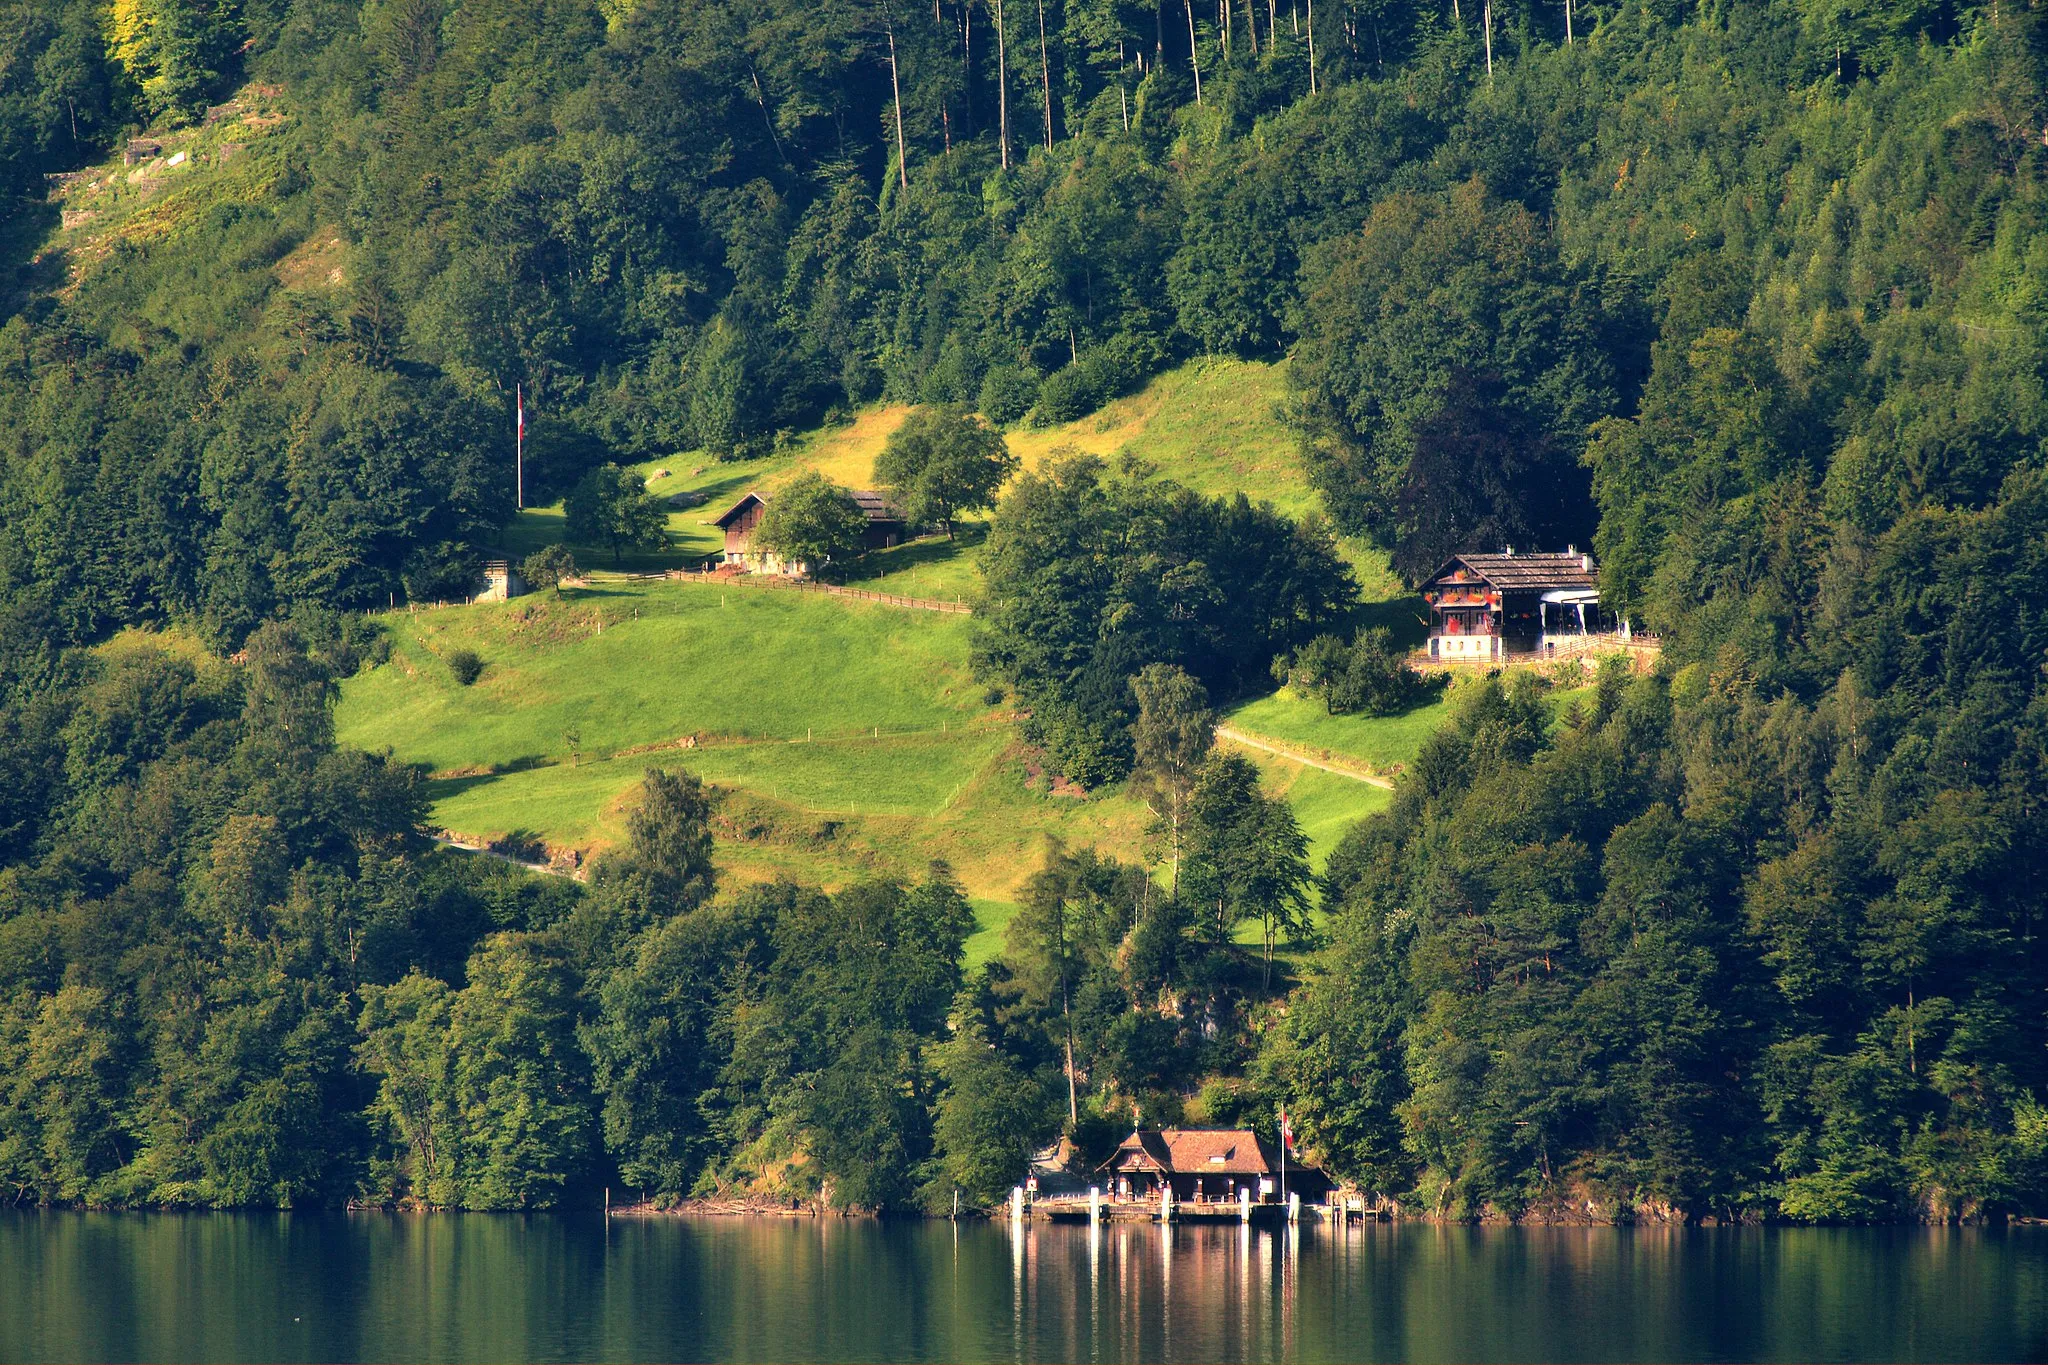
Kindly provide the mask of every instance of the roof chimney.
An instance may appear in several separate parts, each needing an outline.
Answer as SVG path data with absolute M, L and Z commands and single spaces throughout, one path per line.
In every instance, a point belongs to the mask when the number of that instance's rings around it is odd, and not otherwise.
M 1594 560 L 1590 552 L 1580 555 L 1583 570 L 1590 575 L 1594 572 Z
M 1505 555 L 1511 557 L 1515 554 L 1515 550 L 1512 544 L 1506 545 L 1504 551 Z

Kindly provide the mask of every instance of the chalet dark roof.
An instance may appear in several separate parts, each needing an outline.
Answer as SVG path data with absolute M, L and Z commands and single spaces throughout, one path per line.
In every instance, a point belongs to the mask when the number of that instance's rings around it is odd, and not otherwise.
M 904 521 L 902 513 L 889 503 L 885 494 L 874 490 L 849 490 L 850 496 L 866 516 L 870 523 L 900 523 Z M 766 504 L 768 496 L 751 489 L 709 524 L 724 527 L 739 516 L 751 504 Z
M 1263 1175 L 1277 1170 L 1277 1157 L 1270 1157 L 1252 1130 L 1210 1129 L 1135 1130 L 1100 1169 L 1127 1169 L 1148 1166 L 1174 1174 Z M 1145 1161 L 1131 1160 L 1141 1155 Z
M 885 494 L 876 490 L 857 490 L 850 490 L 851 497 L 866 515 L 870 523 L 900 522 L 904 520 L 902 513 L 889 503 Z
M 1439 582 L 1461 565 L 1500 591 L 1598 590 L 1597 576 L 1591 566 L 1591 556 L 1577 553 L 1473 553 L 1454 556 L 1430 578 L 1429 583 Z
M 731 507 L 714 519 L 710 524 L 723 528 L 737 517 L 751 504 L 765 504 L 765 499 L 759 493 L 750 490 L 739 498 Z

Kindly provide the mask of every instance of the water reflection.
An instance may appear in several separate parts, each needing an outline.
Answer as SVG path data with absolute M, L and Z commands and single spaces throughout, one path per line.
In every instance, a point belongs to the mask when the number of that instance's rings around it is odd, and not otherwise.
M 516 1359 L 855 1360 L 2036 1360 L 2048 1358 L 2048 1230 L 1516 1230 L 1367 1226 L 936 1224 L 797 1219 L 641 1221 L 509 1216 L 0 1214 L 0 1360 Z

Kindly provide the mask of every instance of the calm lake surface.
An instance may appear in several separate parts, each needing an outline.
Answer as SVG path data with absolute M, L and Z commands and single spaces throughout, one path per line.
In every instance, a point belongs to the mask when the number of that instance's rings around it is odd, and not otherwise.
M 1424 1226 L 1278 1230 L 1117 1224 L 1092 1235 L 1085 1226 L 757 1219 L 602 1220 L 599 1216 L 117 1215 L 0 1213 L 0 1359 L 143 1361 L 508 1360 L 1189 1360 L 1583 1360 L 2040 1361 L 2048 1358 L 2048 1228 L 1827 1230 L 1446 1229 Z

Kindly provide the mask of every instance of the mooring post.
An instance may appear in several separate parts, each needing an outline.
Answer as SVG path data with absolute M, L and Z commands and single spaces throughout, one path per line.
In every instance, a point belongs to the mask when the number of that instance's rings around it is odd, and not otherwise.
M 1011 1207 L 1011 1222 L 1021 1224 L 1024 1218 L 1025 1196 L 1024 1188 L 1020 1185 L 1013 1187 L 1010 1203 Z
M 1287 1218 L 1289 1223 L 1298 1222 L 1301 1206 L 1299 1191 L 1290 1191 L 1288 1198 Z
M 1101 1190 L 1099 1186 L 1091 1186 L 1089 1198 L 1089 1219 L 1091 1227 L 1097 1225 L 1101 1219 Z
M 1251 1218 L 1251 1192 L 1249 1186 L 1239 1186 L 1241 1224 L 1249 1225 Z
M 1173 1216 L 1173 1200 L 1170 1182 L 1162 1181 L 1161 1186 L 1161 1202 L 1160 1219 L 1162 1223 L 1171 1223 Z

